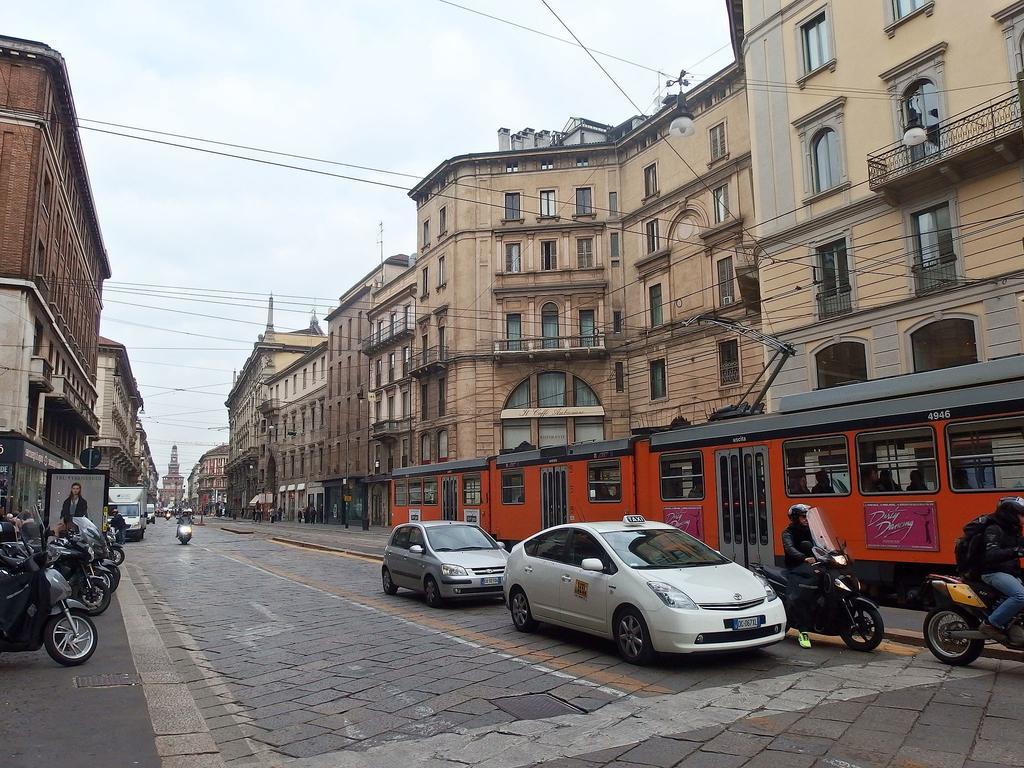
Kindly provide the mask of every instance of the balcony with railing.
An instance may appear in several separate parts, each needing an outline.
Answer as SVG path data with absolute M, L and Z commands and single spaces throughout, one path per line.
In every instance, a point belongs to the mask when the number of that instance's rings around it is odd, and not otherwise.
M 372 424 L 371 429 L 372 437 L 376 439 L 387 438 L 392 438 L 407 434 L 411 431 L 412 422 L 410 417 L 395 419 L 384 419 L 376 421 Z
M 446 347 L 435 346 L 412 354 L 409 366 L 409 373 L 415 377 L 426 375 L 434 371 L 447 367 L 451 354 L 450 350 Z
M 411 336 L 414 329 L 414 324 L 412 318 L 401 317 L 384 325 L 379 329 L 374 331 L 361 342 L 364 353 L 369 354 L 389 344 Z
M 955 287 L 958 283 L 957 265 L 955 256 L 933 260 L 929 262 L 923 262 L 919 261 L 913 265 L 912 270 L 915 282 L 915 290 L 918 295 L 933 293 Z
M 73 416 L 79 423 L 79 427 L 87 434 L 98 434 L 99 428 L 99 422 L 93 411 L 73 387 L 67 376 L 52 376 L 51 380 L 53 387 L 52 395 L 46 400 L 46 406 L 48 413 L 51 409 Z
M 869 154 L 867 159 L 869 184 L 872 191 L 894 191 L 903 187 L 935 181 L 940 177 L 954 181 L 990 166 L 1004 165 L 1019 158 L 1024 139 L 1022 132 L 1021 107 L 1018 95 L 1014 92 L 973 110 L 955 115 L 927 129 L 926 143 L 909 148 L 900 141 Z
M 32 389 L 37 392 L 41 391 L 48 393 L 53 391 L 52 376 L 52 366 L 48 359 L 38 356 L 33 356 L 30 361 L 29 374 L 29 384 Z
M 500 359 L 538 359 L 548 357 L 560 357 L 566 359 L 584 357 L 600 357 L 607 354 L 604 333 L 596 330 L 594 332 L 569 336 L 553 336 L 499 339 L 494 342 L 493 355 Z
M 816 298 L 819 318 L 828 318 L 846 314 L 852 311 L 852 294 L 849 285 L 836 288 L 821 290 L 817 293 Z
M 278 398 L 268 398 L 263 399 L 260 403 L 259 410 L 265 417 L 278 411 L 282 407 L 283 401 Z

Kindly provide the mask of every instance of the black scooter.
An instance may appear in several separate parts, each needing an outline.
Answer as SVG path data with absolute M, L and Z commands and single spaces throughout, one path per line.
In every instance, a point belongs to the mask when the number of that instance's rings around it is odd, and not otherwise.
M 884 622 L 876 604 L 861 594 L 860 582 L 850 569 L 852 559 L 847 553 L 844 544 L 835 537 L 822 512 L 815 507 L 808 512 L 808 520 L 815 543 L 807 554 L 816 560 L 812 567 L 817 578 L 816 599 L 813 610 L 814 626 L 811 631 L 822 635 L 839 636 L 850 649 L 866 652 L 874 650 L 884 638 Z M 785 599 L 788 591 L 788 575 L 785 569 L 771 566 L 753 565 L 752 570 L 762 576 L 779 595 Z
M 77 666 L 87 661 L 95 651 L 98 637 L 95 625 L 86 614 L 85 606 L 71 598 L 71 586 L 55 569 L 45 567 L 46 555 L 19 544 L 2 544 L 0 548 L 0 652 L 34 652 L 44 647 L 52 659 L 63 666 Z
M 182 545 L 187 545 L 192 537 L 192 526 L 190 522 L 186 522 L 182 520 L 178 524 L 176 531 L 176 537 Z

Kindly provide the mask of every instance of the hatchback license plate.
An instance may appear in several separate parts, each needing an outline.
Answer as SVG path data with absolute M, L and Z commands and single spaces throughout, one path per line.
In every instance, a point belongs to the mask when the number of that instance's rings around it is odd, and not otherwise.
M 735 619 L 733 621 L 733 630 L 754 629 L 760 627 L 764 617 L 760 616 L 756 616 L 752 617 L 748 617 Z
M 486 577 L 481 580 L 482 585 L 485 586 L 499 585 L 502 584 L 502 577 Z

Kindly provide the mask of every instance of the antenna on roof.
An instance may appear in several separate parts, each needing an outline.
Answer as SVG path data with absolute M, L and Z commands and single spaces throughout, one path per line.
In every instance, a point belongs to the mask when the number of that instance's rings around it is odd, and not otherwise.
M 384 229 L 382 220 L 379 224 L 377 244 L 378 244 L 380 252 L 380 256 L 382 267 L 384 262 L 384 246 L 383 233 Z

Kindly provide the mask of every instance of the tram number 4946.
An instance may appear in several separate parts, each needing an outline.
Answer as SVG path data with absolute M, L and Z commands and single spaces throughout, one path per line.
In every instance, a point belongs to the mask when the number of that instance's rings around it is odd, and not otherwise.
M 932 411 L 927 414 L 927 418 L 930 420 L 939 420 L 946 419 L 950 418 L 951 414 L 950 408 L 949 409 L 941 410 Z

